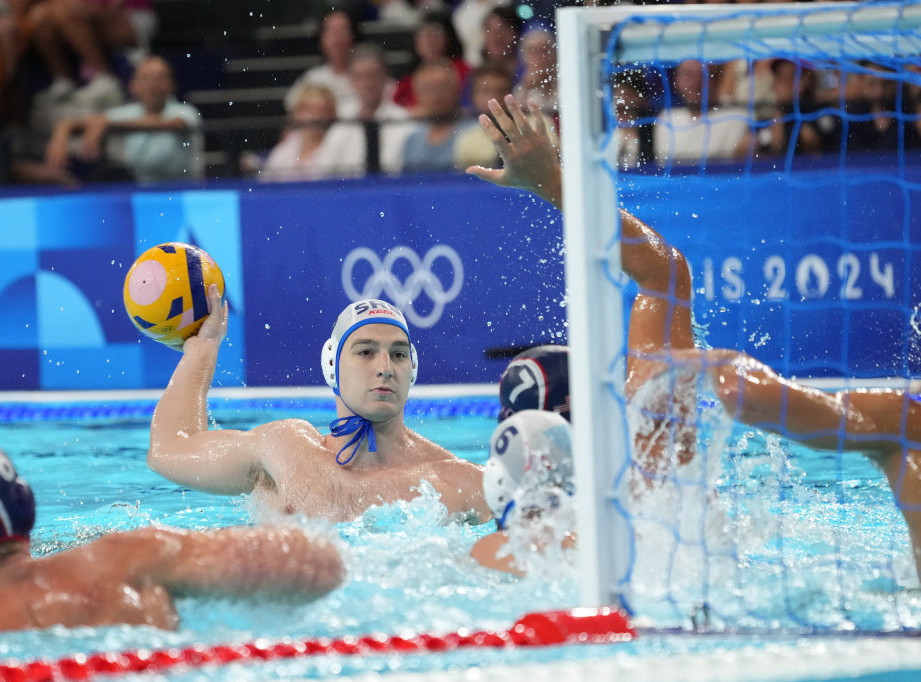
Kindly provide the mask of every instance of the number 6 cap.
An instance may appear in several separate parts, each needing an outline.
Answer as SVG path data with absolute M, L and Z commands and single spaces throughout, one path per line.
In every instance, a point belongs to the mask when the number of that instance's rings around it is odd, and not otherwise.
M 500 380 L 500 422 L 513 414 L 528 409 L 553 411 L 570 420 L 570 397 L 568 373 L 569 350 L 568 346 L 543 345 L 526 350 L 516 355 L 506 368 Z
M 570 425 L 563 417 L 553 412 L 537 410 L 524 410 L 514 414 L 499 424 L 493 432 L 490 443 L 490 455 L 483 472 L 484 495 L 500 529 L 505 528 L 507 518 L 519 498 L 543 499 L 541 493 L 562 490 L 568 494 L 572 494 L 573 480 Z

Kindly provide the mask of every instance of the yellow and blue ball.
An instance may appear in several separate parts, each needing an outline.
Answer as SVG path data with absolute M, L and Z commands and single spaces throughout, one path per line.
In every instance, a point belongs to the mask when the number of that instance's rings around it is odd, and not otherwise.
M 207 290 L 211 284 L 216 284 L 220 293 L 224 293 L 223 275 L 214 260 L 203 250 L 195 246 L 179 242 L 169 242 L 153 247 L 139 256 L 127 273 L 123 293 L 125 307 L 129 317 L 141 333 L 180 352 L 185 340 L 196 333 L 209 313 L 207 295 Z

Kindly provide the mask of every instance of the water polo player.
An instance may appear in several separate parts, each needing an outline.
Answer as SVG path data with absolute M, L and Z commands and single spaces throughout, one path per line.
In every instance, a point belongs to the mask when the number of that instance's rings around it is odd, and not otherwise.
M 451 453 L 408 428 L 403 421 L 408 392 L 418 374 L 418 361 L 403 314 L 393 305 L 372 299 L 350 303 L 343 311 L 320 355 L 325 379 L 336 394 L 337 417 L 326 436 L 306 420 L 288 419 L 270 422 L 248 431 L 227 429 L 209 430 L 207 396 L 215 369 L 218 351 L 227 329 L 227 307 L 221 305 L 220 295 L 214 287 L 209 289 L 212 311 L 197 335 L 185 341 L 183 356 L 158 404 L 152 422 L 148 464 L 155 471 L 181 485 L 214 494 L 251 494 L 259 507 L 285 513 L 299 513 L 338 522 L 352 520 L 374 505 L 417 497 L 421 480 L 429 482 L 450 512 L 478 522 L 491 517 L 482 492 L 480 467 Z
M 500 380 L 499 394 L 500 400 L 499 421 L 503 420 L 515 413 L 528 409 L 553 411 L 570 420 L 570 398 L 568 365 L 570 349 L 566 346 L 544 345 L 528 349 L 515 356 L 506 368 Z
M 35 521 L 35 503 L 33 493 L 27 482 L 17 474 L 15 467 L 4 452 L 0 449 L 0 545 L 16 541 L 28 544 L 31 531 Z
M 155 527 L 108 534 L 90 543 L 38 557 L 31 556 L 30 537 L 35 518 L 35 502 L 32 491 L 5 453 L 0 449 L 0 593 L 4 596 L 0 613 L 0 631 L 123 624 L 175 629 L 180 619 L 173 599 L 177 596 L 226 596 L 311 601 L 339 586 L 345 573 L 337 548 L 324 538 L 312 538 L 295 526 L 271 528 L 266 526 L 225 528 L 208 532 Z
M 638 291 L 630 310 L 625 395 L 631 404 L 647 386 L 660 376 L 679 380 L 673 391 L 665 391 L 665 402 L 673 395 L 681 410 L 696 410 L 697 400 L 693 390 L 706 374 L 722 404 L 734 419 L 818 449 L 860 453 L 878 465 L 887 478 L 896 503 L 907 524 L 919 577 L 921 572 L 921 405 L 904 389 L 860 389 L 825 392 L 777 375 L 772 368 L 739 350 L 696 348 L 691 312 L 692 284 L 689 266 L 680 251 L 635 216 L 620 209 L 621 269 L 636 283 Z M 527 117 L 514 96 L 505 96 L 504 108 L 494 99 L 488 104 L 493 118 L 484 115 L 478 120 L 502 158 L 502 168 L 469 167 L 466 172 L 496 185 L 526 189 L 562 210 L 562 166 L 534 101 L 528 105 L 537 116 Z M 634 455 L 641 462 L 650 484 L 654 486 L 658 470 L 672 458 L 682 465 L 695 455 L 694 423 L 679 412 L 679 428 L 653 428 L 635 435 Z M 668 424 L 675 415 L 659 409 L 661 391 L 648 407 L 660 417 L 649 421 Z
M 574 492 L 570 423 L 556 412 L 525 409 L 509 416 L 496 427 L 490 440 L 490 454 L 483 473 L 484 494 L 496 520 L 497 531 L 478 540 L 470 554 L 484 566 L 523 576 L 526 566 L 521 555 L 516 556 L 509 546 L 509 527 L 526 534 L 528 523 L 548 514 L 567 502 Z M 554 521 L 543 518 L 556 530 L 563 547 L 573 547 L 576 540 L 571 527 L 573 518 L 558 519 L 563 528 L 556 528 Z M 527 538 L 528 547 L 540 550 L 533 538 Z

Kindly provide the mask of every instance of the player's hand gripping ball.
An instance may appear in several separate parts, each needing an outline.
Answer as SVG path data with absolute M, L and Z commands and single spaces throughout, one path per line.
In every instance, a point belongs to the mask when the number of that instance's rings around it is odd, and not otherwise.
M 185 340 L 196 333 L 209 313 L 207 291 L 210 284 L 216 284 L 222 296 L 224 292 L 223 275 L 214 260 L 202 249 L 185 243 L 171 242 L 153 247 L 139 256 L 127 273 L 123 293 L 125 308 L 134 325 L 145 335 L 181 352 Z

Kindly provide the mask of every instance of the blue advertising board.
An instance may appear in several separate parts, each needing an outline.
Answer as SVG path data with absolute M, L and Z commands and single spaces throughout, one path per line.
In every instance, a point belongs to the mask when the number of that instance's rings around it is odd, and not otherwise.
M 420 357 L 419 383 L 495 383 L 513 349 L 541 343 L 566 343 L 563 230 L 560 213 L 526 193 L 501 189 L 471 178 L 452 176 L 290 184 L 231 183 L 202 189 L 121 187 L 0 199 L 0 390 L 163 388 L 181 355 L 138 334 L 123 309 L 122 288 L 126 272 L 138 254 L 163 241 L 188 241 L 208 251 L 223 270 L 231 318 L 214 383 L 218 386 L 322 386 L 319 352 L 342 308 L 351 300 L 368 297 L 388 299 L 405 310 Z M 710 345 L 743 349 L 785 372 L 801 375 L 906 376 L 919 373 L 918 335 L 914 318 L 921 265 L 915 251 L 921 225 L 920 172 L 907 168 L 907 184 L 897 185 L 869 164 L 856 170 L 814 169 L 783 179 L 773 173 L 670 176 L 623 175 L 622 204 L 665 235 L 686 254 L 695 279 L 695 314 Z
M 382 297 L 402 305 L 420 355 L 419 383 L 496 382 L 507 361 L 501 350 L 553 341 L 565 342 L 562 261 L 562 224 L 555 210 L 523 193 L 491 187 L 470 177 L 422 178 L 412 184 L 391 180 L 273 185 L 240 185 L 221 189 L 121 190 L 0 199 L 0 385 L 0 390 L 163 388 L 179 360 L 179 353 L 139 335 L 123 309 L 122 291 L 125 275 L 133 260 L 146 249 L 167 241 L 191 242 L 207 251 L 223 269 L 230 314 L 228 338 L 222 348 L 214 383 L 218 386 L 272 386 L 323 385 L 319 364 L 320 350 L 342 308 L 353 298 Z
M 743 349 L 785 374 L 802 376 L 905 377 L 921 373 L 921 337 L 916 317 L 921 299 L 921 167 L 908 165 L 899 184 L 891 175 L 892 158 L 869 158 L 846 171 L 836 166 L 805 168 L 785 177 L 779 173 L 741 174 L 737 172 L 664 178 L 623 176 L 623 205 L 655 227 L 685 254 L 692 269 L 695 289 L 694 313 L 710 346 Z
M 562 227 L 558 214 L 549 206 L 520 193 L 504 191 L 462 178 L 442 178 L 411 185 L 394 180 L 336 187 L 317 185 L 268 188 L 261 196 L 241 198 L 241 221 L 246 225 L 241 244 L 245 260 L 246 344 L 248 349 L 247 380 L 253 385 L 322 384 L 318 354 L 338 314 L 352 299 L 382 298 L 398 305 L 407 317 L 420 357 L 419 383 L 497 382 L 508 358 L 490 358 L 493 350 L 565 339 L 564 283 L 561 263 Z

